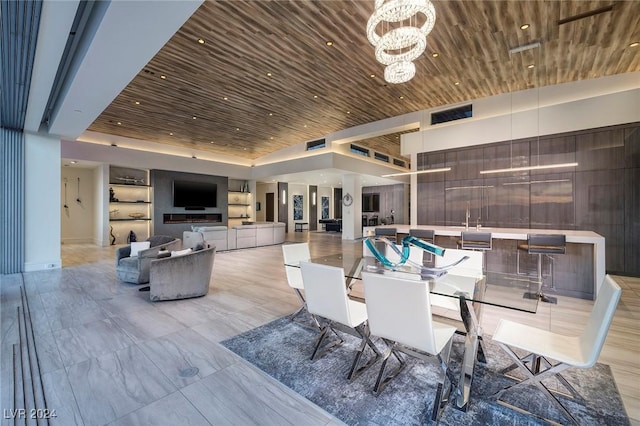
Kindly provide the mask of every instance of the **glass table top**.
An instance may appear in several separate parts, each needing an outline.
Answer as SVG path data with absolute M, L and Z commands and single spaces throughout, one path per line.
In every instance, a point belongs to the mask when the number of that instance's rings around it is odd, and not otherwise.
M 364 292 L 362 284 L 362 272 L 377 273 L 396 276 L 407 279 L 428 281 L 430 293 L 455 298 L 464 297 L 465 300 L 526 312 L 535 313 L 538 305 L 538 297 L 531 298 L 527 296 L 538 291 L 538 284 L 534 279 L 521 275 L 487 271 L 485 275 L 474 277 L 459 275 L 452 271 L 440 276 L 421 275 L 420 271 L 407 265 L 403 265 L 393 270 L 385 267 L 373 257 L 363 257 L 359 255 L 345 254 L 335 254 L 310 259 L 311 263 L 316 263 L 343 268 L 347 283 L 352 289 L 349 295 L 356 298 L 364 298 Z M 284 265 L 292 267 L 300 267 L 297 262 Z

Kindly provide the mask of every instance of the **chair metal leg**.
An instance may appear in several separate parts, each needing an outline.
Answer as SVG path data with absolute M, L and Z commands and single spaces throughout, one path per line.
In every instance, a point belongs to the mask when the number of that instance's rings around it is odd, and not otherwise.
M 576 420 L 546 386 L 541 381 L 551 376 L 561 377 L 559 373 L 569 367 L 569 365 L 560 363 L 552 366 L 536 374 L 531 371 L 523 362 L 520 357 L 507 346 L 499 342 L 501 347 L 514 361 L 521 369 L 526 374 L 527 378 L 521 381 L 508 386 L 495 393 L 492 397 L 500 404 L 518 411 L 530 414 L 537 417 L 541 417 L 533 413 L 531 413 L 521 408 L 512 405 L 500 399 L 503 394 L 513 388 L 524 385 L 534 385 L 544 393 L 551 401 L 558 410 L 571 422 L 576 425 L 580 424 Z M 568 389 L 574 393 L 575 389 L 569 385 Z M 566 381 L 563 377 L 562 380 L 563 385 Z M 548 363 L 546 359 L 543 360 Z
M 296 288 L 293 288 L 297 296 L 301 303 L 301 306 L 295 311 L 289 315 L 289 319 L 294 322 L 305 327 L 311 328 L 317 330 L 321 330 L 321 326 L 318 320 L 315 315 L 309 314 L 312 320 L 311 324 L 307 322 L 298 319 L 296 318 L 305 312 L 308 312 L 307 309 L 306 301 L 300 290 Z
M 317 338 L 317 342 L 312 353 L 311 360 L 315 360 L 317 358 L 321 356 L 325 353 L 330 349 L 344 342 L 337 333 L 331 326 L 332 325 L 328 324 L 323 326 L 320 332 L 320 334 Z M 334 341 L 323 346 L 321 345 L 326 337 L 329 330 L 333 332 L 338 338 L 338 339 Z M 320 350 L 322 346 L 322 352 Z
M 440 416 L 442 410 L 450 398 L 451 391 L 453 388 L 453 384 L 455 380 L 449 369 L 449 362 L 453 338 L 451 338 L 438 357 L 443 374 L 443 378 L 442 382 L 438 384 L 431 417 L 432 421 L 436 422 Z
M 355 328 L 355 329 L 362 338 L 360 346 L 348 375 L 349 381 L 353 380 L 359 376 L 377 361 L 382 355 L 370 338 L 370 334 L 368 329 L 365 325 L 361 325 Z M 363 366 L 359 367 L 358 366 L 361 360 L 363 354 L 367 346 L 370 347 L 374 354 Z
M 374 395 L 378 395 L 384 388 L 388 383 L 392 379 L 403 370 L 406 365 L 406 362 L 403 358 L 394 348 L 395 343 L 391 343 L 383 339 L 388 346 L 387 350 L 383 356 L 383 360 L 374 388 Z M 385 372 L 387 363 L 392 353 L 400 364 L 385 377 Z

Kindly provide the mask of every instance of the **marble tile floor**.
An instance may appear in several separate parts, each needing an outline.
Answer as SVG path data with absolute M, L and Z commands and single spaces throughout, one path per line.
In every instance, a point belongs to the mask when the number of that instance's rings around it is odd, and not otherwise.
M 140 286 L 121 283 L 116 277 L 113 263 L 115 247 L 98 247 L 91 245 L 62 245 L 63 270 L 0 276 L 1 328 L 1 374 L 0 399 L 3 409 L 12 407 L 11 348 L 17 339 L 16 308 L 20 300 L 19 286 L 23 282 L 27 290 L 48 407 L 56 411 L 57 417 L 51 419 L 52 425 L 270 425 L 337 425 L 341 422 L 225 349 L 218 342 L 292 312 L 298 305 L 297 298 L 287 285 L 280 246 L 276 246 L 216 253 L 209 295 L 189 300 L 150 303 L 147 293 L 137 291 Z M 623 289 L 623 297 L 600 359 L 611 366 L 632 424 L 640 426 L 640 332 L 636 324 L 640 316 L 640 278 L 616 277 Z M 482 316 L 483 331 L 489 336 L 502 316 L 569 333 L 580 332 L 582 322 L 589 312 L 592 302 L 560 297 L 558 305 L 541 305 L 538 314 L 525 314 L 487 307 Z M 342 240 L 337 233 L 292 232 L 287 235 L 288 241 L 310 241 L 312 256 L 361 250 L 361 244 Z M 2 418 L 2 425 L 13 425 L 13 420 Z

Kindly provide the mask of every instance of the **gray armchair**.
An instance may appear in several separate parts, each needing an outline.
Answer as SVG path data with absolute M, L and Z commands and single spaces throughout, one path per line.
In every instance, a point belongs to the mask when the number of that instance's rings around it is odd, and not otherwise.
M 172 250 L 179 250 L 181 247 L 181 240 L 170 236 L 156 235 L 147 239 L 150 243 L 150 248 L 139 252 L 138 256 L 130 257 L 131 251 L 131 245 L 121 247 L 116 250 L 116 258 L 115 260 L 117 276 L 121 281 L 138 284 L 143 284 L 149 282 L 151 264 L 152 260 L 156 259 L 161 249 Z
M 156 301 L 182 299 L 203 296 L 208 293 L 216 247 L 210 247 L 183 255 L 158 259 L 151 262 L 150 281 L 150 301 Z

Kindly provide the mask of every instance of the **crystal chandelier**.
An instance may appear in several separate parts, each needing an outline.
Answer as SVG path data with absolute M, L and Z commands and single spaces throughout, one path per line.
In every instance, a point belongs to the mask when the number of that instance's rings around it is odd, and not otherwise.
M 428 0 L 375 0 L 375 9 L 367 24 L 367 36 L 369 41 L 375 48 L 375 55 L 377 60 L 386 66 L 384 74 L 386 81 L 393 84 L 405 83 L 415 76 L 415 66 L 413 62 L 426 50 L 426 37 L 433 28 L 436 16 L 433 4 Z M 424 21 L 421 26 L 417 26 L 420 21 Z M 383 34 L 377 33 L 379 28 Z

